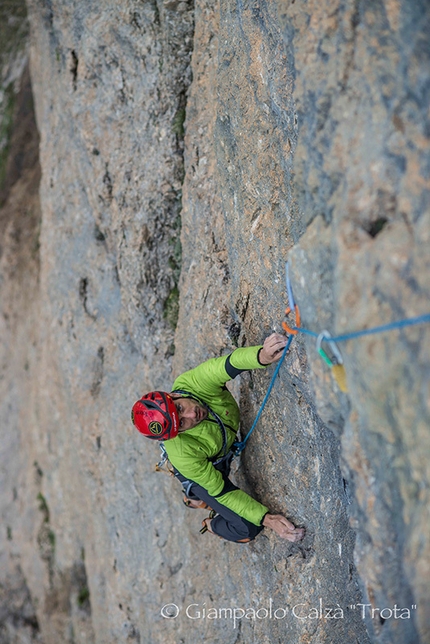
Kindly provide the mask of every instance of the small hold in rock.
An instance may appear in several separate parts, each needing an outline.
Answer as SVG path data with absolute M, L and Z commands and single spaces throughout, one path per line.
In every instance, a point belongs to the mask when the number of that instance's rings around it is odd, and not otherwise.
M 228 327 L 227 332 L 227 334 L 234 346 L 238 346 L 238 341 L 241 331 L 241 327 L 239 323 L 234 322 Z
M 76 90 L 77 86 L 78 65 L 79 63 L 78 58 L 75 51 L 73 49 L 71 52 L 71 65 L 70 70 L 72 75 L 73 87 L 74 91 Z
M 368 222 L 364 227 L 365 231 L 374 239 L 383 229 L 388 222 L 388 219 L 385 217 L 380 217 L 372 222 Z
M 100 242 L 104 242 L 105 240 L 105 236 L 102 232 L 98 227 L 99 226 L 95 226 L 94 236 L 95 236 L 96 241 Z

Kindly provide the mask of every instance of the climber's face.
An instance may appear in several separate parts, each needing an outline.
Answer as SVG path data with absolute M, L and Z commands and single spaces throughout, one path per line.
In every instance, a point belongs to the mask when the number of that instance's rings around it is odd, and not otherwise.
M 196 401 L 194 399 L 181 397 L 177 398 L 172 393 L 172 397 L 179 417 L 179 432 L 182 432 L 191 429 L 207 418 L 207 410 Z

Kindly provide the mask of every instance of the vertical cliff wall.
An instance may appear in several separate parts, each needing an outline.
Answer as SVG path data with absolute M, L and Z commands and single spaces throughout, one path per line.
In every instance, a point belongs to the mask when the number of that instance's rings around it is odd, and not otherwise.
M 153 471 L 158 449 L 146 443 L 129 424 L 129 407 L 143 390 L 158 387 L 168 389 L 178 372 L 241 345 L 261 342 L 282 320 L 285 307 L 284 261 L 290 260 L 293 287 L 306 328 L 341 333 L 428 312 L 429 179 L 428 174 L 429 11 L 424 1 L 309 0 L 229 2 L 158 0 L 75 4 L 72 0 L 29 1 L 31 75 L 40 140 L 40 237 L 37 211 L 29 239 L 36 243 L 18 275 L 9 270 L 26 244 L 15 237 L 2 237 L 2 432 L 4 436 L 1 556 L 7 574 L 1 584 L 17 599 L 6 615 L 27 614 L 20 628 L 28 641 L 59 642 L 295 642 L 308 643 L 425 642 L 427 638 L 428 498 L 429 330 L 423 326 L 341 344 L 349 391 L 342 394 L 311 340 L 295 338 L 262 420 L 235 471 L 237 483 L 274 510 L 307 527 L 303 544 L 287 544 L 267 532 L 244 548 L 198 533 L 202 516 L 184 508 L 176 481 Z M 272 374 L 245 374 L 233 387 L 241 403 L 245 429 L 251 424 Z M 234 607 L 248 612 L 233 620 Z M 410 614 L 393 615 L 395 605 Z

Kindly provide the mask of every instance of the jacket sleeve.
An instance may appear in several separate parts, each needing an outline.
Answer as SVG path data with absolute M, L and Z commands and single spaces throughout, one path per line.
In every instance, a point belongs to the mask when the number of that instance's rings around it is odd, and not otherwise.
M 194 452 L 189 454 L 183 452 L 181 456 L 175 458 L 175 468 L 186 478 L 196 483 L 201 486 L 220 503 L 252 523 L 259 526 L 264 516 L 268 512 L 268 508 L 254 499 L 242 490 L 238 489 L 228 490 L 224 491 L 225 487 L 225 482 L 220 472 L 216 470 L 203 452 L 198 453 Z
M 264 365 L 259 362 L 258 356 L 262 345 L 252 347 L 238 348 L 229 355 L 218 358 L 213 358 L 206 361 L 195 368 L 186 372 L 177 378 L 173 386 L 173 390 L 183 388 L 194 392 L 209 395 L 213 394 L 216 390 L 223 387 L 226 382 L 230 380 L 243 371 L 257 369 L 264 369 L 268 365 Z

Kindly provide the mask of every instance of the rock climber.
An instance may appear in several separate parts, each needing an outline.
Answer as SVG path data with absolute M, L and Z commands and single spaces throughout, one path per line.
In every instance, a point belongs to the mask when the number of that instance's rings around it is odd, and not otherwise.
M 201 532 L 208 531 L 230 541 L 244 543 L 253 540 L 265 527 L 273 529 L 279 536 L 292 542 L 300 541 L 304 536 L 304 529 L 297 527 L 282 515 L 270 513 L 268 508 L 235 486 L 228 478 L 233 455 L 232 448 L 239 426 L 239 407 L 226 386 L 227 382 L 246 370 L 263 369 L 280 359 L 287 340 L 285 336 L 274 333 L 265 339 L 263 345 L 236 349 L 230 355 L 211 359 L 180 375 L 175 381 L 171 392 L 154 391 L 145 395 L 133 405 L 131 416 L 133 424 L 146 437 L 161 441 L 164 460 L 169 459 L 175 475 L 183 485 L 185 505 L 192 508 L 202 508 L 211 510 L 209 517 L 204 520 Z

